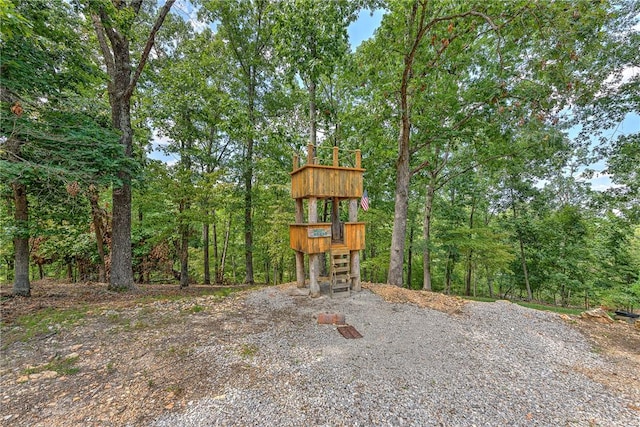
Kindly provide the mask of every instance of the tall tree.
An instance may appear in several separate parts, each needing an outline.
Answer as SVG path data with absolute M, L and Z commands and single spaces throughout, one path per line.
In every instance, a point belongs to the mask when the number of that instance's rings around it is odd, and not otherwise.
M 429 175 L 447 165 L 457 145 L 464 146 L 484 140 L 490 142 L 490 135 L 485 131 L 474 131 L 473 128 L 496 125 L 486 121 L 486 115 L 490 110 L 510 109 L 520 115 L 518 122 L 525 124 L 534 119 L 544 122 L 550 121 L 549 114 L 562 108 L 568 98 L 565 94 L 576 86 L 568 83 L 590 78 L 580 72 L 586 64 L 579 60 L 581 49 L 595 49 L 598 43 L 605 5 L 594 8 L 585 1 L 568 8 L 554 2 L 545 4 L 469 2 L 459 3 L 417 0 L 412 2 L 391 2 L 374 42 L 364 46 L 370 52 L 368 64 L 376 64 L 371 82 L 389 94 L 381 102 L 395 104 L 393 114 L 399 130 L 397 135 L 395 210 L 388 283 L 401 285 L 410 180 L 424 170 Z M 502 129 L 514 126 L 504 121 Z M 590 86 L 581 81 L 580 88 Z M 527 49 L 528 55 L 522 55 L 522 49 Z M 426 218 L 430 209 L 426 206 Z
M 76 189 L 79 181 L 85 186 L 101 181 L 104 185 L 112 181 L 114 168 L 128 169 L 126 163 L 120 162 L 120 152 L 114 142 L 115 134 L 109 130 L 100 103 L 87 100 L 97 97 L 94 88 L 100 83 L 100 72 L 86 55 L 80 18 L 66 1 L 56 1 L 54 5 L 40 0 L 29 0 L 18 4 L 8 3 L 11 19 L 3 20 L 0 68 L 2 76 L 0 99 L 3 112 L 0 116 L 1 135 L 0 164 L 1 181 L 10 185 L 14 202 L 15 226 L 15 265 L 14 294 L 30 295 L 29 270 L 29 238 L 31 234 L 29 220 L 29 194 L 38 190 L 39 197 L 65 193 L 71 184 Z
M 254 154 L 262 119 L 261 113 L 263 98 L 267 89 L 270 71 L 273 67 L 270 58 L 273 53 L 272 34 L 275 5 L 265 0 L 246 0 L 235 2 L 230 2 L 223 0 L 205 0 L 203 4 L 203 15 L 213 22 L 219 22 L 218 30 L 222 37 L 228 41 L 227 46 L 230 57 L 237 67 L 232 85 L 243 106 L 235 120 L 239 125 L 236 136 L 243 140 L 242 178 L 244 198 L 245 283 L 254 284 L 254 275 L 253 254 L 254 250 L 253 201 Z
M 160 29 L 175 0 L 166 0 L 148 34 L 144 47 L 135 65 L 132 61 L 131 52 L 131 40 L 140 26 L 136 21 L 141 12 L 143 0 L 102 0 L 95 2 L 82 0 L 87 14 L 91 17 L 106 69 L 109 76 L 108 94 L 111 111 L 112 126 L 120 131 L 120 143 L 127 157 L 133 157 L 133 133 L 131 121 L 131 99 L 155 41 L 156 34 Z M 111 255 L 110 289 L 130 289 L 134 287 L 132 263 L 131 230 L 131 175 L 123 169 L 119 174 L 121 184 L 113 188 L 112 205 L 113 229 Z
M 183 208 L 179 214 L 182 220 L 182 256 L 181 281 L 187 286 L 188 262 L 188 238 L 196 216 L 203 220 L 203 235 L 206 241 L 209 235 L 210 212 L 215 210 L 213 193 L 216 188 L 214 180 L 219 174 L 219 169 L 232 153 L 227 130 L 229 119 L 228 110 L 236 110 L 238 106 L 234 104 L 229 93 L 225 92 L 225 82 L 230 70 L 224 55 L 224 42 L 220 36 L 207 29 L 197 35 L 192 33 L 188 24 L 177 19 L 165 24 L 171 30 L 171 37 L 162 41 L 160 60 L 153 60 L 151 68 L 155 71 L 152 87 L 146 94 L 151 100 L 150 115 L 157 130 L 171 141 L 164 150 L 180 157 L 175 167 L 182 170 L 178 176 L 183 178 L 184 191 L 179 203 Z M 205 283 L 210 283 L 208 241 L 203 244 L 204 251 Z M 188 196 L 197 197 L 197 201 L 185 198 Z

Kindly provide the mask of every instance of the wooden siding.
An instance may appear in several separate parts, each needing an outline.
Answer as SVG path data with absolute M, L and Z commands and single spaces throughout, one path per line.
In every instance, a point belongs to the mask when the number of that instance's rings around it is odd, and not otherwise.
M 346 246 L 348 247 L 350 251 L 361 250 L 365 249 L 365 222 L 349 222 L 344 224 L 344 238 Z
M 364 169 L 360 168 L 351 168 L 317 165 L 306 165 L 291 173 L 292 179 L 292 196 L 294 199 L 311 197 L 324 198 L 334 197 L 341 198 L 361 198 L 363 191 L 363 175 Z
M 315 223 L 311 224 L 290 224 L 290 247 L 295 250 L 307 254 L 323 253 L 329 250 L 331 246 L 331 223 Z M 314 235 L 325 235 L 322 237 L 309 237 Z

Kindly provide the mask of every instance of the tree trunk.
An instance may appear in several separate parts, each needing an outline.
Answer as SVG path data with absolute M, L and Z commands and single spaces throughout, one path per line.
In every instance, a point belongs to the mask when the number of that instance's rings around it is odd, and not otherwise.
M 67 280 L 70 284 L 74 282 L 73 273 L 73 259 L 71 258 L 66 260 L 66 276 Z
M 414 3 L 409 16 L 407 17 L 408 29 L 406 36 L 409 49 L 404 56 L 404 64 L 400 86 L 399 101 L 400 127 L 398 139 L 398 156 L 396 162 L 396 180 L 394 221 L 392 235 L 388 276 L 387 282 L 393 285 L 402 286 L 403 276 L 403 260 L 406 235 L 406 227 L 408 215 L 408 197 L 411 174 L 410 169 L 410 136 L 411 128 L 409 94 L 409 84 L 413 74 L 413 66 L 417 50 L 426 32 L 424 25 L 424 13 L 418 21 L 418 3 Z M 415 33 L 412 25 L 416 24 Z M 426 4 L 422 4 L 423 11 Z
M 527 300 L 529 301 L 533 300 L 531 288 L 529 280 L 526 259 L 524 245 L 522 234 L 519 228 L 516 230 L 519 243 L 520 251 L 521 262 L 527 294 Z M 514 220 L 517 220 L 517 212 L 515 204 L 515 199 L 512 188 L 511 191 L 512 209 Z
M 520 250 L 521 260 L 525 283 L 527 294 L 527 300 L 530 301 L 532 300 L 532 293 L 528 275 L 528 272 L 526 260 L 523 240 L 519 232 L 518 238 Z
M 120 141 L 126 157 L 132 157 L 132 140 L 133 134 L 130 115 L 131 109 L 130 100 L 155 41 L 155 37 L 175 0 L 166 0 L 150 32 L 135 72 L 132 77 L 132 63 L 129 50 L 130 46 L 129 34 L 134 32 L 132 27 L 118 28 L 117 21 L 104 6 L 89 6 L 99 45 L 102 52 L 107 72 L 110 78 L 108 85 L 109 102 L 111 107 L 112 125 L 121 131 Z M 111 265 L 109 290 L 130 290 L 135 288 L 133 278 L 131 236 L 131 196 L 130 177 L 128 171 L 122 170 L 117 174 L 122 183 L 121 187 L 113 189 L 112 206 L 112 230 Z M 112 0 L 113 7 L 121 11 L 126 8 L 128 12 L 137 15 L 143 2 L 123 2 Z
M 220 267 L 220 260 L 218 250 L 217 227 L 217 218 L 215 210 L 213 212 L 213 222 L 212 226 L 213 240 L 214 262 L 214 283 L 218 283 L 219 279 L 218 279 Z
M 189 286 L 188 259 L 189 225 L 183 216 L 184 212 L 189 208 L 187 200 L 181 200 L 180 207 L 181 220 L 179 228 L 180 230 L 180 262 L 181 266 L 180 273 L 180 288 L 185 288 Z
M 250 70 L 250 81 L 248 90 L 249 100 L 249 119 L 251 127 L 246 144 L 244 180 L 245 188 L 244 223 L 245 239 L 245 276 L 244 283 L 250 285 L 254 285 L 253 258 L 253 235 L 252 212 L 252 190 L 253 168 L 253 157 L 254 139 L 252 134 L 256 131 L 254 104 L 255 100 L 255 70 Z
M 452 276 L 454 265 L 453 252 L 450 250 L 448 250 L 446 259 L 445 276 L 445 292 L 447 295 L 451 294 Z
M 88 190 L 89 198 L 90 202 L 92 219 L 94 227 L 94 231 L 96 239 L 98 253 L 99 257 L 98 264 L 98 280 L 101 284 L 106 282 L 106 270 L 104 246 L 104 224 L 103 219 L 104 215 L 102 210 L 100 209 L 98 201 L 99 197 L 99 192 L 95 186 L 91 185 Z
M 471 286 L 473 269 L 472 267 L 473 249 L 470 249 L 467 256 L 467 260 L 465 280 L 465 293 L 468 297 L 471 295 Z M 472 203 L 469 221 L 470 232 L 472 232 L 474 224 L 474 216 L 476 205 L 476 200 L 475 195 L 472 199 Z
M 209 248 L 209 224 L 204 222 L 203 227 L 203 247 L 204 269 L 204 284 L 209 285 L 211 284 L 210 277 L 210 271 Z
M 14 265 L 15 270 L 12 294 L 18 296 L 30 296 L 29 263 L 29 252 L 28 207 L 26 185 L 15 183 L 12 184 L 15 208 L 14 216 L 17 228 L 17 233 L 13 240 L 15 255 L 15 260 Z
M 230 214 L 225 234 L 225 236 L 219 270 L 216 274 L 216 283 L 220 284 L 224 282 L 224 276 L 225 266 L 228 249 L 229 238 L 232 218 Z M 234 278 L 235 283 L 235 262 L 233 266 Z
M 410 124 L 404 112 L 399 139 L 399 155 L 396 164 L 396 178 L 395 201 L 394 220 L 390 251 L 390 261 L 387 282 L 392 285 L 403 286 L 403 261 L 406 231 L 406 226 L 408 215 L 408 196 L 410 179 L 409 160 L 409 140 Z
M 414 231 L 415 225 L 413 221 L 411 223 L 409 235 L 409 243 L 407 261 L 407 288 L 411 290 L 412 276 L 412 262 L 413 250 L 412 252 L 414 241 Z
M 434 184 L 431 179 L 427 187 L 427 192 L 425 200 L 425 213 L 423 227 L 423 236 L 425 248 L 423 254 L 423 290 L 432 291 L 432 280 L 430 266 L 431 268 L 431 248 L 430 235 L 432 214 L 434 195 L 435 191 Z
M 133 278 L 131 232 L 131 196 L 130 177 L 128 171 L 119 171 L 118 176 L 122 183 L 120 188 L 114 186 L 112 194 L 112 244 L 110 253 L 111 259 L 109 290 L 130 290 L 135 288 Z M 120 143 L 123 147 L 126 157 L 132 157 L 132 140 L 133 134 L 130 113 L 130 99 L 124 96 L 130 80 L 130 69 L 129 46 L 128 40 L 120 49 L 114 49 L 114 56 L 117 72 L 110 85 L 109 97 L 112 109 L 113 126 L 121 131 Z

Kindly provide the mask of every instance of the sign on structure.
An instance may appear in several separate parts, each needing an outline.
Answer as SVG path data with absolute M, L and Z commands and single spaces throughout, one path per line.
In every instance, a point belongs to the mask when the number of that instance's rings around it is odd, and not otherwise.
M 308 237 L 311 238 L 331 237 L 331 229 L 329 228 L 308 228 Z

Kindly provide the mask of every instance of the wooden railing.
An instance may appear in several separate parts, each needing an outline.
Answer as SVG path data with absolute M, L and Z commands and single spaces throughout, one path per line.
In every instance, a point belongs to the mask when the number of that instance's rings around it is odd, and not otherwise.
M 332 165 L 322 165 L 315 163 L 317 159 L 313 156 L 314 152 L 313 145 L 309 145 L 307 163 L 303 166 L 299 166 L 299 157 L 295 154 L 293 163 L 294 169 L 292 173 L 292 197 L 296 199 L 309 197 L 326 198 L 338 198 L 345 199 L 362 197 L 363 188 L 363 175 L 364 169 L 361 168 L 361 155 L 360 150 L 355 150 L 355 167 L 349 167 L 339 166 L 338 147 L 333 147 L 333 158 Z
M 306 161 L 305 165 L 301 165 L 302 157 L 297 153 L 294 154 L 293 159 L 293 170 L 294 172 L 304 166 L 310 165 L 340 167 L 361 169 L 361 150 L 358 149 L 354 150 L 340 150 L 338 146 L 331 147 L 332 153 L 331 158 L 326 160 L 317 155 L 317 150 L 322 148 L 317 148 L 312 144 L 307 145 Z M 355 154 L 353 163 L 340 166 L 339 151 L 353 152 Z
M 290 224 L 290 247 L 297 251 L 307 254 L 323 253 L 330 250 L 332 242 L 331 223 L 316 223 L 308 224 L 304 223 L 302 224 Z M 365 222 L 348 222 L 344 224 L 344 243 L 350 251 L 365 249 Z

